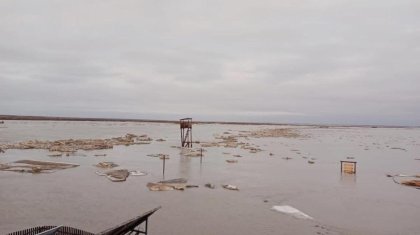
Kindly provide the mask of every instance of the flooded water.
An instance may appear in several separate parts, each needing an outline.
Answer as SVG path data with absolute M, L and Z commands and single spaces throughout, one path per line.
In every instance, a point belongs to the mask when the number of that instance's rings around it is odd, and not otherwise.
M 0 172 L 0 233 L 5 234 L 18 230 L 41 225 L 65 225 L 93 232 L 99 232 L 125 221 L 157 206 L 163 207 L 150 218 L 149 225 L 150 234 L 378 234 L 420 234 L 420 190 L 396 184 L 385 174 L 420 174 L 420 148 L 420 129 L 411 128 L 346 128 L 286 127 L 297 129 L 303 136 L 299 138 L 276 137 L 239 139 L 241 141 L 258 145 L 263 151 L 254 154 L 240 148 L 207 147 L 201 164 L 199 158 L 181 156 L 180 149 L 171 147 L 180 145 L 179 125 L 171 124 L 116 122 L 7 121 L 0 128 L 0 143 L 13 143 L 32 139 L 45 140 L 118 137 L 128 133 L 149 135 L 153 139 L 164 138 L 164 142 L 155 141 L 147 145 L 118 146 L 108 150 L 78 151 L 75 156 L 49 157 L 47 150 L 8 150 L 0 155 L 0 164 L 25 159 L 78 163 L 79 167 L 46 174 L 27 174 L 12 172 Z M 178 191 L 152 192 L 146 187 L 147 183 L 162 180 L 162 160 L 147 156 L 147 154 L 167 153 L 171 157 L 166 162 L 165 179 L 184 177 L 201 187 Z M 226 125 L 216 124 L 195 124 L 193 128 L 193 140 L 198 141 L 214 141 L 214 135 L 228 131 L 232 133 L 267 128 L 278 128 L 283 126 Z M 148 172 L 148 176 L 130 176 L 126 182 L 116 183 L 94 173 L 98 170 L 94 165 L 102 161 L 113 161 L 123 168 Z M 311 220 L 299 219 L 271 210 L 274 205 L 290 205 L 315 219 Z M 345 160 L 352 156 L 357 163 L 357 175 L 342 175 L 340 171 L 340 160 Z M 231 191 L 221 188 L 222 183 L 239 186 L 240 191 Z M 225 163 L 235 154 L 243 155 L 236 164 Z M 204 187 L 205 182 L 216 184 L 215 190 Z M 102 153 L 108 154 L 104 157 L 93 156 Z M 312 157 L 316 164 L 307 164 Z

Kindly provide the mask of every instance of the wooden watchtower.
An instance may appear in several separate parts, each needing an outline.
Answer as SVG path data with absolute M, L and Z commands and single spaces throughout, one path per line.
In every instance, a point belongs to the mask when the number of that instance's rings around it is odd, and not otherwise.
M 184 147 L 192 148 L 192 118 L 182 118 L 184 119 L 180 119 L 181 141 L 181 146 Z

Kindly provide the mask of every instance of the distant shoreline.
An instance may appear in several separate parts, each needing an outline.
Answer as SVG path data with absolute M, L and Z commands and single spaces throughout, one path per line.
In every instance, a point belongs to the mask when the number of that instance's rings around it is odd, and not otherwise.
M 178 124 L 180 120 L 167 120 L 145 119 L 135 119 L 113 118 L 93 118 L 71 117 L 43 116 L 37 116 L 15 115 L 0 115 L 0 120 L 16 120 L 39 121 L 87 121 L 110 122 L 138 122 L 159 123 L 163 123 Z M 281 123 L 259 122 L 241 122 L 219 121 L 193 121 L 194 123 L 203 124 L 216 124 L 239 125 L 276 125 L 299 126 L 308 126 L 324 128 L 333 127 L 354 127 L 377 128 L 420 128 L 417 126 L 398 126 L 376 125 L 338 125 L 330 124 L 332 125 L 322 124 L 299 124 Z

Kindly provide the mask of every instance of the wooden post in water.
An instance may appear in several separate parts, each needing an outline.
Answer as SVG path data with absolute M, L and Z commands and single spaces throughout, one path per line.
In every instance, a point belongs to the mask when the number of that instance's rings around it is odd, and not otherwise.
M 165 166 L 166 156 L 163 156 L 163 180 L 165 177 Z
M 203 148 L 201 148 L 200 151 L 200 164 L 202 164 L 203 150 Z

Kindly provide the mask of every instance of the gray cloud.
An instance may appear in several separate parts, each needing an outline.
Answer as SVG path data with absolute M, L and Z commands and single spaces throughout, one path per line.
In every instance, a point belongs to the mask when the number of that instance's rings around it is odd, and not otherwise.
M 145 1 L 131 0 L 81 1 L 54 1 L 50 0 L 32 1 L 10 0 L 0 2 L 0 112 L 6 114 L 167 118 L 177 118 L 186 115 L 201 119 L 287 122 L 365 124 L 420 125 L 420 96 L 416 89 L 420 86 L 420 2 L 412 0 L 383 0 L 361 1 L 339 0 L 227 1 Z

